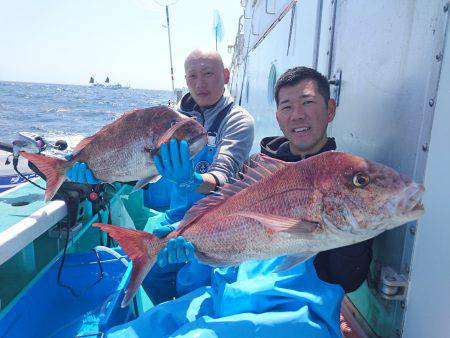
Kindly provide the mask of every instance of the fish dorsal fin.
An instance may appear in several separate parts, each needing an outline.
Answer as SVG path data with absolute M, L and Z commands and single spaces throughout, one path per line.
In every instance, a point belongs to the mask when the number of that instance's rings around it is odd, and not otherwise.
M 136 110 L 129 111 L 124 113 L 118 118 L 114 121 L 104 126 L 93 135 L 85 138 L 79 142 L 75 148 L 73 149 L 72 156 L 76 155 L 78 153 L 88 144 L 93 140 L 95 136 L 100 134 L 103 133 L 107 133 L 117 125 L 121 121 L 126 120 L 126 118 L 133 114 L 142 109 L 134 109 Z
M 224 185 L 219 191 L 220 194 L 226 197 L 230 197 L 254 184 L 258 183 L 265 178 L 272 175 L 277 171 L 286 167 L 291 164 L 286 162 L 272 158 L 262 154 L 258 154 L 252 157 L 247 163 L 243 165 L 243 171 L 238 174 L 241 178 L 240 180 L 233 178 L 229 178 L 233 183 Z
M 222 204 L 228 199 L 276 172 L 277 171 L 290 164 L 258 153 L 258 160 L 250 160 L 249 165 L 245 164 L 243 172 L 238 173 L 241 179 L 229 178 L 233 183 L 225 183 L 219 190 L 219 191 L 204 198 L 197 202 L 185 215 L 178 228 L 178 231 L 182 231 L 199 218 L 207 211 Z
M 277 170 L 293 164 L 293 163 L 286 162 L 275 158 L 270 157 L 267 155 L 260 153 L 258 153 L 250 159 L 250 163 L 264 163 L 265 166 L 269 166 L 274 169 L 272 170 Z
M 73 150 L 72 155 L 73 156 L 74 156 L 80 152 L 83 148 L 93 140 L 94 136 L 90 136 L 85 138 L 78 143 Z

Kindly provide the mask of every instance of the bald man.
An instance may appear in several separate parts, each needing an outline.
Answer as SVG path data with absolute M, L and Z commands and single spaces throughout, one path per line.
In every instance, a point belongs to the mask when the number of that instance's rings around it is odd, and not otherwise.
M 243 163 L 248 157 L 254 139 L 254 121 L 251 115 L 244 109 L 236 104 L 225 86 L 229 80 L 229 70 L 225 68 L 221 57 L 216 51 L 207 49 L 195 49 L 187 57 L 184 64 L 186 81 L 189 91 L 180 101 L 178 109 L 182 113 L 195 119 L 204 126 L 208 133 L 209 143 L 208 148 L 193 162 L 195 176 L 190 177 L 190 182 L 178 182 L 179 185 L 193 187 L 196 193 L 207 194 L 224 184 L 239 171 Z M 164 189 L 165 195 L 161 192 L 162 182 L 157 185 L 153 185 L 145 195 L 145 204 L 153 208 L 166 206 L 170 200 L 170 209 L 179 210 L 179 196 L 167 196 L 169 189 Z M 184 168 L 164 168 L 163 163 L 172 163 L 170 158 L 163 158 L 161 162 L 157 157 L 156 162 L 162 163 L 158 168 L 163 178 L 166 176 L 169 181 L 177 181 L 178 177 L 172 175 L 168 177 L 168 172 L 173 173 L 181 172 Z M 172 221 L 178 221 L 181 216 L 169 211 L 168 217 L 172 216 Z M 179 177 L 185 178 L 190 173 L 180 174 Z M 201 196 L 193 194 L 196 200 Z M 180 146 L 178 154 L 184 150 Z M 168 156 L 173 153 L 168 151 Z M 154 188 L 158 193 L 153 192 Z
M 234 176 L 248 156 L 253 142 L 254 132 L 254 121 L 250 114 L 240 106 L 236 105 L 225 86 L 229 80 L 229 70 L 224 67 L 221 56 L 215 50 L 196 49 L 187 56 L 184 66 L 186 82 L 190 92 L 183 97 L 179 106 L 180 111 L 193 117 L 202 124 L 210 134 L 210 144 L 215 144 L 217 148 L 215 158 L 209 167 L 206 173 L 202 174 L 205 183 L 198 189 L 204 193 L 212 191 L 218 185 L 223 185 L 229 177 Z
M 184 214 L 195 202 L 225 183 L 240 170 L 244 161 L 248 158 L 254 138 L 254 122 L 252 116 L 244 109 L 236 104 L 225 86 L 229 80 L 229 70 L 224 67 L 222 59 L 216 51 L 205 49 L 196 49 L 187 56 L 184 64 L 186 81 L 189 91 L 181 100 L 178 107 L 180 112 L 195 119 L 204 126 L 208 134 L 208 146 L 190 161 L 187 143 L 171 140 L 169 144 L 161 146 L 161 157 L 156 156 L 154 162 L 163 179 L 149 186 L 144 195 L 145 205 L 151 208 L 167 208 L 162 218 L 149 219 L 144 230 L 152 232 L 161 238 L 174 230 Z M 158 264 L 152 269 L 142 285 L 153 302 L 158 303 L 177 297 L 203 283 L 201 279 L 208 276 L 210 268 L 199 264 L 194 258 L 194 246 L 180 237 L 169 241 L 168 246 L 162 250 L 158 257 Z M 185 267 L 183 263 L 191 261 Z

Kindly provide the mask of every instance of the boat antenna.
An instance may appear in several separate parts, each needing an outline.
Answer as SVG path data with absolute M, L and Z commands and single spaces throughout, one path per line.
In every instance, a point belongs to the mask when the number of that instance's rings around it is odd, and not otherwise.
M 179 0 L 171 1 L 161 1 L 153 0 L 155 3 L 163 7 L 165 7 L 168 35 L 169 48 L 170 62 L 171 77 L 172 91 L 173 92 L 175 91 L 174 82 L 174 73 L 173 69 L 172 52 L 171 42 L 170 27 L 169 10 L 169 6 L 176 4 Z

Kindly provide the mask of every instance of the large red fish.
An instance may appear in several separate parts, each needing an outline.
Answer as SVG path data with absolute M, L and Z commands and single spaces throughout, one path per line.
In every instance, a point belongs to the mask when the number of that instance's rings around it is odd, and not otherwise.
M 45 197 L 46 201 L 51 199 L 64 181 L 66 170 L 72 167 L 74 162 L 85 162 L 96 178 L 104 182 L 122 182 L 139 181 L 137 187 L 141 186 L 150 181 L 155 180 L 159 177 L 157 170 L 153 163 L 153 157 L 159 150 L 160 145 L 167 142 L 172 138 L 188 141 L 191 157 L 203 149 L 207 142 L 207 135 L 205 129 L 197 122 L 165 106 L 158 106 L 150 108 L 134 110 L 123 114 L 120 118 L 106 126 L 92 136 L 84 139 L 76 147 L 71 161 L 31 153 L 21 152 L 22 155 L 37 166 L 39 170 L 45 174 L 47 181 Z
M 213 195 L 202 200 L 188 212 L 177 229 L 161 240 L 149 233 L 121 228 L 105 224 L 94 224 L 114 237 L 133 261 L 133 271 L 122 306 L 127 305 L 133 297 L 144 277 L 154 264 L 156 256 L 169 239 L 182 235 L 194 244 L 196 259 L 212 266 L 232 266 L 248 260 L 290 255 L 278 269 L 286 269 L 319 252 L 366 240 L 387 230 L 419 218 L 425 212 L 420 202 L 424 188 L 390 168 L 375 162 L 341 152 L 327 152 L 296 163 L 286 163 L 265 157 L 246 173 L 243 180 L 224 186 L 219 196 Z

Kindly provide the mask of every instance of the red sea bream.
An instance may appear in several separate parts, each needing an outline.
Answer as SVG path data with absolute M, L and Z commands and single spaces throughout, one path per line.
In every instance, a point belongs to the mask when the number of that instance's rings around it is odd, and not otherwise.
M 205 130 L 198 122 L 175 111 L 166 106 L 158 106 L 145 109 L 139 109 L 123 114 L 120 118 L 104 127 L 92 136 L 81 141 L 74 150 L 71 161 L 31 153 L 21 152 L 22 155 L 37 166 L 39 170 L 45 174 L 47 181 L 47 187 L 45 195 L 46 202 L 52 198 L 65 179 L 66 170 L 72 167 L 75 162 L 85 162 L 98 180 L 105 182 L 122 182 L 139 181 L 137 187 L 141 186 L 147 182 L 158 179 L 158 173 L 153 163 L 153 157 L 159 150 L 160 145 L 167 142 L 172 138 L 188 141 L 191 157 L 203 149 L 207 142 L 207 135 Z
M 136 292 L 141 282 L 155 262 L 156 256 L 169 240 L 181 235 L 194 244 L 196 259 L 212 266 L 233 266 L 247 260 L 289 255 L 279 270 L 286 269 L 318 252 L 352 244 L 368 239 L 388 230 L 419 218 L 425 212 L 420 202 L 424 188 L 386 166 L 360 157 L 340 152 L 326 152 L 296 163 L 287 163 L 264 157 L 252 168 L 248 168 L 242 180 L 224 186 L 219 195 L 211 195 L 189 210 L 177 229 L 164 238 L 160 239 L 149 233 L 121 228 L 105 224 L 94 224 L 114 237 L 133 261 L 133 271 L 122 306 L 128 304 Z

